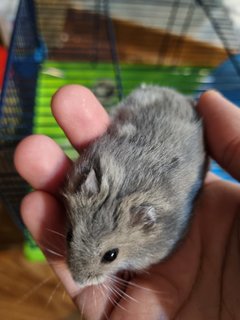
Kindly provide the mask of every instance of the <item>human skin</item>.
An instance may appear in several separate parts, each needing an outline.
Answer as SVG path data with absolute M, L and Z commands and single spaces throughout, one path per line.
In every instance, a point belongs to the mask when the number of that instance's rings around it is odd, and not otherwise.
M 238 319 L 240 312 L 240 290 L 239 221 L 240 187 L 236 184 L 224 181 L 209 173 L 197 202 L 193 219 L 188 234 L 174 254 L 165 261 L 140 274 L 132 275 L 130 284 L 123 282 L 125 295 L 118 297 L 118 304 L 113 304 L 108 298 L 111 292 L 111 284 L 106 288 L 90 287 L 80 291 L 73 281 L 64 260 L 64 240 L 54 232 L 63 234 L 66 217 L 59 195 L 59 191 L 71 166 L 71 161 L 54 141 L 44 135 L 32 135 L 22 141 L 16 149 L 15 164 L 18 171 L 32 186 L 35 190 L 24 198 L 21 207 L 22 218 L 33 236 L 45 253 L 52 267 L 85 318 L 91 320 L 109 319 L 114 320 L 122 319 L 127 320 L 134 319 L 163 320 Z M 211 157 L 237 179 L 240 180 L 240 110 L 215 91 L 210 91 L 202 94 L 197 107 L 202 116 L 205 129 L 207 148 Z M 105 131 L 109 123 L 108 115 L 88 89 L 74 84 L 61 88 L 52 99 L 52 113 L 74 147 L 79 150 Z M 59 254 L 50 253 L 49 248 Z

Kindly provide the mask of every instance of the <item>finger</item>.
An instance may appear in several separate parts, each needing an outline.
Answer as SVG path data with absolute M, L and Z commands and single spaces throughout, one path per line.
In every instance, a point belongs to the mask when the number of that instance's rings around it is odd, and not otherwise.
M 60 124 L 68 135 L 74 145 L 79 148 L 88 143 L 106 130 L 109 120 L 107 113 L 88 89 L 76 85 L 72 85 L 61 88 L 54 96 L 52 104 L 53 112 Z M 56 143 L 48 137 L 39 135 L 34 135 L 23 140 L 19 145 L 16 150 L 14 159 L 16 168 L 23 178 L 31 184 L 36 189 L 41 189 L 52 193 L 56 193 L 63 183 L 66 173 L 70 169 L 71 162 Z
M 63 184 L 66 174 L 71 165 L 71 161 L 64 153 L 61 149 L 53 140 L 46 136 L 40 135 L 33 135 L 26 138 L 17 146 L 14 157 L 15 167 L 20 174 L 33 188 L 48 191 L 55 194 Z
M 198 106 L 198 109 L 203 118 L 206 134 L 207 145 L 210 153 L 213 158 L 225 169 L 233 176 L 240 181 L 240 112 L 238 108 L 218 93 L 214 91 L 209 91 L 201 96 Z
M 45 192 L 41 191 L 35 191 L 28 194 L 23 200 L 21 206 L 21 212 L 23 220 L 25 224 L 34 238 L 37 242 L 41 246 L 47 257 L 52 258 L 63 258 L 63 254 L 65 253 L 65 219 L 64 210 L 60 203 L 51 195 Z M 56 251 L 56 255 L 51 251 Z
M 205 178 L 204 183 L 206 185 L 211 183 L 214 182 L 221 180 L 218 176 L 211 172 L 208 172 Z
M 80 294 L 73 298 L 75 303 L 80 310 L 83 319 L 92 320 L 97 320 L 110 319 L 110 315 L 114 306 L 114 300 L 111 296 L 112 294 L 110 286 L 105 281 L 104 285 L 92 286 L 87 287 L 82 290 Z
M 75 148 L 78 149 L 86 145 L 97 137 L 104 133 L 109 124 L 109 118 L 107 113 L 89 89 L 78 85 L 67 85 L 69 86 L 62 87 L 54 96 L 52 100 L 52 112 L 57 121 Z
M 78 289 L 71 276 L 66 265 L 64 256 L 65 254 L 65 216 L 61 205 L 56 198 L 45 192 L 41 191 L 34 191 L 26 196 L 23 200 L 21 206 L 21 214 L 24 222 L 30 232 L 37 243 L 43 251 L 51 266 L 63 283 L 69 293 L 75 292 Z
M 101 318 L 101 314 L 105 312 L 109 313 L 108 308 L 108 296 L 110 295 L 109 288 L 91 287 L 83 289 L 79 289 L 78 285 L 74 282 L 69 271 L 65 261 L 65 245 L 66 241 L 65 230 L 65 217 L 64 210 L 61 204 L 54 196 L 42 191 L 34 191 L 26 196 L 23 200 L 21 206 L 21 212 L 23 220 L 35 240 L 43 251 L 53 269 L 62 282 L 68 292 L 86 318 L 95 320 Z M 99 318 L 95 316 L 99 314 Z M 93 300 L 94 302 L 94 309 L 93 306 Z
M 170 302 L 169 304 L 175 305 L 175 302 L 172 296 L 173 292 L 169 285 L 166 285 L 166 281 L 164 279 L 160 280 L 152 274 L 151 276 L 151 280 L 154 285 L 154 290 L 151 285 L 152 284 L 142 281 L 135 281 L 130 284 L 126 291 L 126 296 L 116 306 L 111 315 L 111 320 L 130 319 L 147 320 L 166 319 L 173 319 L 168 311 L 165 306 L 166 302 Z

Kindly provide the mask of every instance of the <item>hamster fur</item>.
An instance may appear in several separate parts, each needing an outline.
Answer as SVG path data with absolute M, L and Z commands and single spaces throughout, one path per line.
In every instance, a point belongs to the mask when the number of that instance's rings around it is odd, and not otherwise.
M 74 280 L 82 286 L 100 283 L 106 280 L 107 276 L 123 269 L 134 270 L 141 270 L 167 257 L 173 250 L 183 236 L 190 220 L 193 209 L 194 201 L 201 187 L 206 171 L 206 154 L 204 144 L 202 122 L 191 101 L 184 96 L 171 89 L 157 86 L 145 85 L 135 90 L 114 109 L 111 123 L 106 133 L 97 139 L 83 151 L 75 163 L 67 179 L 64 194 L 66 208 L 69 218 L 69 223 L 67 237 L 67 261 Z

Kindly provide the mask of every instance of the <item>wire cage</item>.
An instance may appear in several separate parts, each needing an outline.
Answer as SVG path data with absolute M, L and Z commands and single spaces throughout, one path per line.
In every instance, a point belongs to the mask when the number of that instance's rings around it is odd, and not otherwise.
M 60 86 L 71 83 L 81 84 L 90 88 L 106 108 L 115 104 L 137 86 L 142 83 L 158 84 L 175 88 L 185 94 L 198 97 L 200 93 L 210 88 L 215 88 L 220 91 L 232 101 L 240 106 L 240 58 L 239 54 L 240 40 L 236 36 L 228 8 L 220 0 L 112 0 L 20 0 L 14 27 L 0 103 L 0 190 L 1 196 L 8 206 L 16 222 L 21 225 L 19 210 L 20 199 L 31 189 L 17 174 L 13 165 L 13 155 L 15 147 L 20 140 L 31 133 L 45 134 L 53 138 L 72 157 L 76 156 L 64 134 L 58 127 L 50 112 L 51 97 Z M 214 164 L 213 169 L 218 173 L 220 169 Z M 225 177 L 225 173 L 221 171 L 221 175 Z
M 19 217 L 19 205 L 22 198 L 29 190 L 29 186 L 19 176 L 14 169 L 13 158 L 14 150 L 18 142 L 26 136 L 32 133 L 35 101 L 38 73 L 40 64 L 43 59 L 44 48 L 42 43 L 40 42 L 38 32 L 36 26 L 36 20 L 34 4 L 30 1 L 21 1 L 17 13 L 12 36 L 8 55 L 8 59 L 5 71 L 4 81 L 0 97 L 0 195 L 7 205 L 10 213 L 17 224 L 22 228 L 22 223 Z

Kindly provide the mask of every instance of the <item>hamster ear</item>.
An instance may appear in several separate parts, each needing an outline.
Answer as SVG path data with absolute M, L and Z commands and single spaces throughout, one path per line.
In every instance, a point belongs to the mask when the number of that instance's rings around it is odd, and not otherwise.
M 96 173 L 93 167 L 88 174 L 86 179 L 82 185 L 82 191 L 84 191 L 89 196 L 95 195 L 99 193 L 100 189 L 100 183 L 97 178 Z
M 153 228 L 156 222 L 156 212 L 154 207 L 150 205 L 148 205 L 142 204 L 144 205 L 136 206 L 132 207 L 130 210 L 130 222 L 132 226 L 136 226 L 138 225 L 142 226 L 145 231 L 146 231 Z

